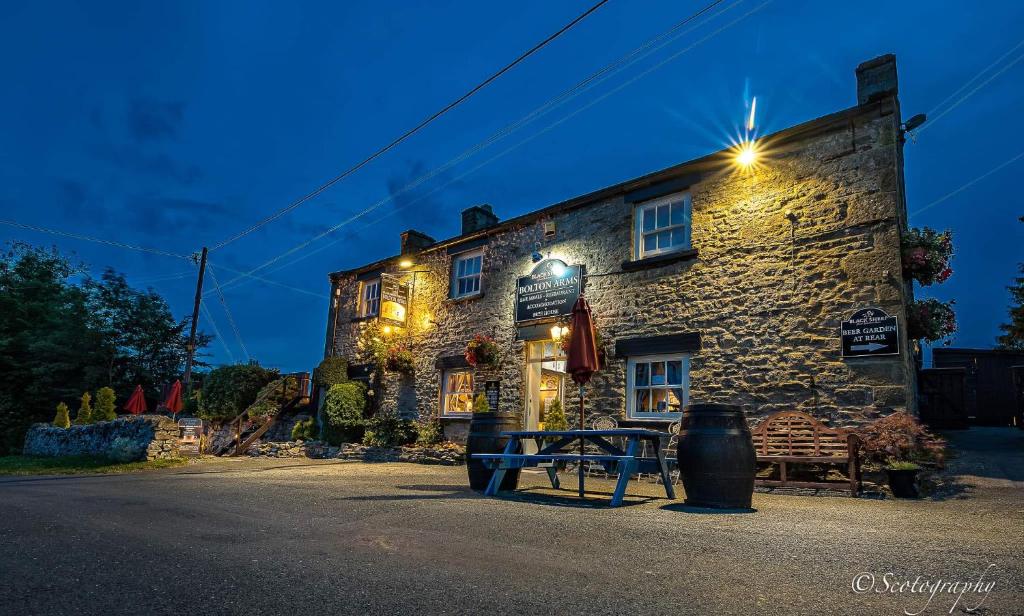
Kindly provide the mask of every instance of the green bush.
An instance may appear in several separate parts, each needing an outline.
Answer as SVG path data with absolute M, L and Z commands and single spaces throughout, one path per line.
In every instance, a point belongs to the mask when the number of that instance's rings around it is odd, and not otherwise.
M 415 444 L 422 446 L 431 446 L 439 444 L 444 441 L 443 427 L 440 421 L 437 417 L 430 417 L 427 421 L 419 423 L 418 430 L 418 436 Z
M 253 364 L 224 366 L 212 370 L 205 380 L 198 416 L 210 420 L 234 418 L 253 404 L 262 388 L 278 377 L 278 371 L 264 368 Z
M 564 431 L 569 429 L 568 422 L 566 417 L 560 400 L 554 399 L 550 405 L 545 415 L 544 428 L 547 431 Z
M 490 406 L 484 394 L 480 393 L 474 398 L 473 407 L 473 413 L 486 413 L 491 411 Z
M 281 406 L 290 401 L 298 395 L 300 385 L 299 380 L 294 374 L 273 380 L 263 387 L 257 395 L 256 400 L 249 408 L 249 417 L 259 416 L 263 417 L 277 413 Z
M 80 407 L 76 415 L 75 425 L 85 425 L 94 423 L 95 419 L 92 417 L 91 396 L 88 392 L 82 394 Z
M 341 357 L 326 357 L 313 372 L 313 380 L 316 385 L 323 388 L 328 388 L 334 385 L 346 382 L 348 380 L 347 371 L 348 364 L 347 360 Z
M 69 408 L 63 401 L 57 405 L 56 414 L 52 424 L 57 427 L 66 429 L 70 427 Z
M 300 440 L 304 441 L 317 439 L 319 435 L 319 429 L 314 418 L 309 419 L 295 423 L 291 432 L 291 440 L 295 441 Z
M 115 402 L 116 398 L 114 390 L 109 387 L 104 387 L 97 390 L 96 397 L 96 404 L 93 413 L 93 421 L 108 421 L 116 419 Z
M 342 442 L 358 442 L 363 439 L 365 424 L 363 415 L 366 405 L 366 388 L 362 383 L 352 381 L 332 385 L 328 390 L 324 406 L 324 414 L 327 423 L 325 432 L 327 440 L 332 444 L 338 444 Z
M 393 409 L 380 412 L 366 422 L 366 428 L 363 440 L 363 444 L 376 447 L 391 447 L 410 444 L 417 441 L 417 425 L 415 421 L 401 419 Z

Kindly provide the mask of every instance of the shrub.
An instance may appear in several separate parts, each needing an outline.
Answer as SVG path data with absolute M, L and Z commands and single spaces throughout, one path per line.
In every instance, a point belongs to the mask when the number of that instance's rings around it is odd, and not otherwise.
M 124 437 L 117 437 L 111 444 L 109 451 L 108 457 L 117 462 L 125 463 L 145 459 L 145 450 L 138 441 Z
M 316 440 L 319 435 L 319 429 L 314 418 L 309 419 L 295 423 L 291 432 L 291 440 L 295 441 L 300 440 Z
M 325 389 L 348 380 L 347 371 L 348 363 L 346 359 L 339 357 L 326 357 L 313 372 L 313 380 L 316 385 Z
M 78 425 L 86 425 L 94 422 L 95 420 L 92 415 L 91 400 L 91 395 L 87 392 L 82 394 L 80 407 L 76 415 L 75 424 Z
M 253 404 L 248 407 L 250 417 L 263 417 L 276 414 L 282 406 L 300 394 L 300 380 L 292 374 L 272 381 L 266 385 L 259 391 Z
M 70 422 L 68 406 L 63 401 L 57 405 L 55 418 L 51 424 L 57 427 L 66 429 L 70 427 L 71 423 Z
M 385 365 L 387 371 L 395 372 L 405 375 L 412 375 L 415 370 L 415 364 L 414 357 L 411 351 L 402 347 L 393 347 L 388 350 Z
M 401 419 L 394 410 L 386 410 L 379 413 L 367 421 L 365 433 L 363 439 L 363 444 L 376 447 L 391 447 L 410 444 L 417 440 L 416 423 L 410 420 Z
M 473 407 L 473 413 L 487 413 L 491 411 L 490 406 L 484 394 L 480 393 L 474 398 Z
M 865 462 L 883 466 L 898 462 L 930 462 L 941 464 L 945 457 L 945 444 L 942 439 L 932 434 L 911 415 L 903 411 L 893 413 L 860 429 L 862 455 Z
M 569 429 L 569 425 L 560 400 L 554 399 L 550 405 L 545 415 L 544 428 L 547 431 L 563 431 Z
M 254 364 L 223 366 L 212 370 L 205 380 L 198 416 L 205 419 L 231 419 L 243 412 L 255 401 L 261 389 L 268 383 L 278 377 L 278 372 Z
M 96 397 L 96 404 L 93 413 L 93 421 L 110 421 L 116 419 L 115 403 L 116 397 L 114 390 L 109 387 L 104 387 L 97 390 Z
M 328 441 L 335 445 L 341 442 L 360 442 L 364 437 L 365 422 L 363 415 L 366 405 L 366 388 L 362 383 L 352 381 L 332 385 L 327 392 L 324 409 L 327 424 L 325 430 Z
M 419 424 L 416 444 L 422 446 L 431 446 L 439 444 L 444 440 L 442 424 L 437 417 L 432 417 L 427 420 Z

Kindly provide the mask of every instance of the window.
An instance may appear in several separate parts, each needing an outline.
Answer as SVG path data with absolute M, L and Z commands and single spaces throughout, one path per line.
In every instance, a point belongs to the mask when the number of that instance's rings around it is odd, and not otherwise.
M 682 409 L 688 402 L 689 378 L 689 355 L 664 355 L 630 358 L 627 364 L 627 409 L 629 417 L 675 419 L 680 418 Z
M 451 298 L 457 298 L 479 294 L 481 289 L 482 249 L 455 256 L 452 264 L 451 287 Z
M 361 283 L 360 299 L 359 306 L 359 317 L 371 317 L 379 314 L 380 304 L 380 278 L 375 280 L 365 281 Z
M 638 204 L 635 211 L 634 226 L 636 235 L 634 243 L 635 258 L 639 259 L 677 251 L 689 249 L 691 244 L 691 198 L 689 193 L 679 193 Z
M 442 415 L 455 415 L 472 413 L 473 408 L 473 372 L 469 369 L 462 368 L 446 370 L 443 374 L 442 387 Z

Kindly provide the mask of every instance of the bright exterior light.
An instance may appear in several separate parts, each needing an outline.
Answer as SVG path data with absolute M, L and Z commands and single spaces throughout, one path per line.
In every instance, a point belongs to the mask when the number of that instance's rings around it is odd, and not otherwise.
M 551 273 L 557 277 L 561 277 L 565 272 L 565 267 L 561 262 L 557 262 L 552 265 Z
M 413 264 L 412 260 L 407 259 L 403 259 L 398 264 L 400 268 L 406 269 L 412 266 Z
M 747 141 L 740 144 L 737 149 L 736 158 L 736 163 L 743 168 L 748 168 L 755 164 L 757 157 L 757 151 L 753 142 Z
M 557 341 L 561 339 L 562 335 L 562 328 L 556 324 L 551 327 L 550 331 L 552 339 Z
M 384 326 L 382 329 L 382 333 L 386 335 L 391 334 L 392 330 L 391 326 Z

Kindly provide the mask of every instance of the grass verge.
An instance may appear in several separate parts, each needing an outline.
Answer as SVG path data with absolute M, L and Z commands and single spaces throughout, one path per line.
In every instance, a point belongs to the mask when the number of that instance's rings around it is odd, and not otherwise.
M 165 468 L 173 468 L 188 464 L 188 460 L 182 459 L 143 461 L 123 463 L 104 458 L 85 456 L 53 457 L 27 456 L 0 456 L 0 475 L 39 475 L 62 474 L 106 474 L 123 473 Z

